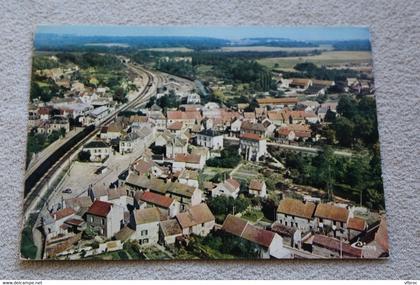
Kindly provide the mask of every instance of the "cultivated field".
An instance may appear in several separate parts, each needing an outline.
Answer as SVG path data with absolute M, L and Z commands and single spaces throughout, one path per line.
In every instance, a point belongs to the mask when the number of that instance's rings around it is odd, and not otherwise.
M 372 56 L 371 52 L 365 51 L 326 51 L 319 55 L 298 57 L 288 57 L 270 58 L 266 58 L 258 60 L 259 63 L 264 65 L 270 68 L 274 68 L 274 66 L 277 62 L 279 69 L 292 69 L 297 63 L 308 62 L 312 62 L 318 65 L 336 66 L 340 66 L 344 64 L 355 64 L 372 63 Z
M 281 51 L 285 51 L 289 52 L 296 51 L 302 51 L 323 50 L 331 50 L 334 48 L 330 45 L 321 45 L 318 47 L 287 47 L 265 46 L 243 46 L 227 47 L 223 47 L 217 50 L 217 51 L 226 52 L 249 51 L 258 51 L 262 52 Z
M 153 51 L 168 52 L 189 52 L 194 50 L 184 47 L 168 47 L 166 48 L 154 48 L 144 49 L 147 50 Z

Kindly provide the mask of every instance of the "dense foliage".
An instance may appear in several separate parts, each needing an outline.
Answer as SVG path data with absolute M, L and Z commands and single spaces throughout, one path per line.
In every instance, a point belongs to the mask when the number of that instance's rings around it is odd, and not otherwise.
M 294 72 L 284 72 L 283 75 L 286 78 L 291 78 L 295 77 L 302 78 L 310 78 L 322 80 L 345 81 L 349 77 L 359 77 L 359 72 L 349 69 L 329 69 L 324 66 L 319 67 L 313 63 L 306 62 L 304 63 L 300 63 L 294 66 L 294 69 L 298 71 Z
M 289 176 L 295 183 L 317 187 L 323 189 L 329 190 L 333 193 L 351 200 L 355 203 L 359 203 L 361 198 L 362 204 L 374 209 L 380 209 L 384 208 L 383 186 L 382 182 L 379 146 L 375 145 L 370 154 L 367 150 L 349 158 L 335 156 L 331 147 L 326 147 L 323 152 L 316 156 L 306 156 L 300 153 L 288 152 L 277 152 L 273 154 L 278 158 L 283 161 L 290 172 Z M 326 195 L 325 198 L 331 198 Z
M 252 258 L 258 258 L 260 250 L 256 244 L 244 239 L 230 234 L 220 230 L 209 234 L 203 239 L 202 239 L 201 243 L 211 248 L 224 254 L 232 255 L 239 258 L 243 258 L 247 259 Z
M 215 197 L 212 197 L 207 200 L 207 204 L 214 215 L 223 217 L 222 218 L 222 222 L 224 220 L 224 216 L 228 215 L 227 214 L 235 212 L 235 213 L 242 212 L 249 207 L 249 200 L 241 196 L 239 196 L 236 200 L 232 197 L 227 197 L 223 195 Z
M 155 68 L 158 70 L 172 74 L 178 76 L 190 79 L 194 79 L 195 75 L 194 67 L 193 66 L 189 61 L 181 60 L 177 61 L 169 58 L 170 59 L 160 59 L 156 61 Z
M 378 142 L 378 135 L 375 99 L 368 97 L 363 97 L 360 101 L 348 96 L 341 97 L 337 106 L 337 112 L 340 116 L 334 119 L 329 116 L 329 120 L 333 121 L 332 128 L 335 132 L 335 136 L 340 145 L 348 147 L 362 142 L 364 145 L 371 146 Z
M 221 151 L 221 156 L 208 159 L 206 162 L 206 166 L 216 167 L 233 168 L 237 166 L 240 162 L 241 161 L 241 157 L 238 152 L 237 148 L 235 146 L 231 146 L 226 148 Z

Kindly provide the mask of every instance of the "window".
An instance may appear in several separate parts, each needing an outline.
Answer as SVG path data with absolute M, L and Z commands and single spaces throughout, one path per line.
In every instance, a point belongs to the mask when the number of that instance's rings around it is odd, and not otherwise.
M 149 243 L 149 239 L 145 238 L 147 239 L 143 239 L 141 243 L 141 244 L 145 244 Z
M 319 218 L 319 222 L 323 223 L 323 219 L 321 218 Z
M 90 216 L 90 222 L 93 223 L 93 218 L 94 217 Z
M 102 226 L 103 225 L 105 225 L 105 219 L 101 219 Z
M 344 223 L 342 221 L 340 224 L 341 227 L 344 227 Z
M 148 230 L 142 230 L 141 232 L 141 236 L 147 236 L 148 234 Z

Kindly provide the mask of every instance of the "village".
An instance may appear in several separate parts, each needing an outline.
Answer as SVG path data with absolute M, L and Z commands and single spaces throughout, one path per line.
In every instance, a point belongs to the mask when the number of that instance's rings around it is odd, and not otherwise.
M 34 70 L 37 77 L 57 87 L 55 96 L 46 100 L 33 100 L 29 109 L 28 133 L 44 135 L 43 148 L 34 148 L 28 160 L 28 169 L 35 168 L 42 158 L 90 126 L 98 127 L 98 132 L 84 143 L 67 165 L 35 222 L 42 242 L 41 259 L 149 259 L 316 258 L 375 258 L 388 256 L 388 250 L 384 212 L 363 202 L 358 195 L 348 196 L 333 190 L 333 180 L 327 177 L 315 187 L 297 174 L 289 156 L 294 155 L 315 162 L 331 150 L 331 157 L 349 160 L 357 156 L 338 131 L 331 139 L 330 131 L 336 123 L 336 118 L 345 117 L 345 108 L 351 100 L 361 105 L 374 99 L 374 82 L 368 65 L 363 67 L 363 76 L 346 78 L 339 81 L 287 76 L 277 69 L 273 71 L 268 79 L 274 83 L 274 92 L 261 91 L 251 92 L 246 102 L 226 103 L 219 99 L 243 87 L 215 78 L 203 84 L 163 71 L 141 66 L 125 57 L 116 57 L 128 76 L 119 79 L 117 89 L 91 75 L 86 85 L 80 77 L 81 66 L 75 65 Z M 190 58 L 177 57 L 175 63 L 191 62 Z M 61 61 L 53 54 L 48 61 Z M 332 143 L 338 140 L 344 143 L 339 147 Z

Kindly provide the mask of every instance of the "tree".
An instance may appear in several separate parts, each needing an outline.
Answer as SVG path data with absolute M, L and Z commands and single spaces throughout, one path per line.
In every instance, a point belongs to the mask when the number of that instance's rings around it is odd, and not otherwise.
M 336 121 L 334 125 L 335 135 L 336 133 L 336 138 L 342 146 L 350 147 L 352 144 L 354 139 L 353 134 L 354 136 L 354 130 L 355 126 L 354 123 L 345 117 L 339 117 Z
M 341 115 L 349 119 L 353 118 L 356 115 L 357 111 L 357 101 L 352 98 L 349 96 L 342 96 L 339 100 L 337 107 L 337 112 Z
M 113 101 L 114 100 L 118 102 L 123 103 L 127 102 L 126 93 L 124 89 L 125 88 L 119 87 L 114 91 Z
M 90 161 L 90 153 L 87 151 L 80 151 L 78 155 L 78 157 L 79 161 L 84 162 Z
M 325 116 L 324 121 L 327 122 L 334 122 L 336 118 L 336 113 L 334 112 L 329 109 L 328 109 Z

